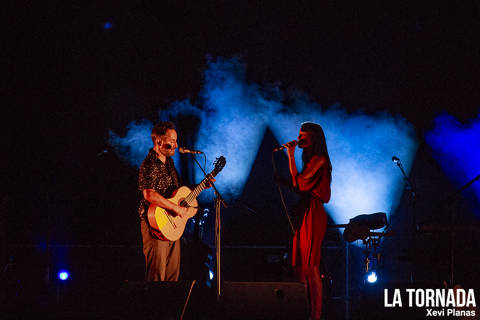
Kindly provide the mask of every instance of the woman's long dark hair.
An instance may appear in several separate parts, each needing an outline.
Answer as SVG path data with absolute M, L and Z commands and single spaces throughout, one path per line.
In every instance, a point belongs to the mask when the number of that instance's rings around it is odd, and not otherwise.
M 331 183 L 331 179 L 332 167 L 326 143 L 325 135 L 323 130 L 321 126 L 315 123 L 311 122 L 304 122 L 301 126 L 300 131 L 307 132 L 311 133 L 312 137 L 312 146 L 303 149 L 302 158 L 303 163 L 304 167 L 311 159 L 315 155 L 322 155 L 326 157 L 328 165 L 329 179 Z

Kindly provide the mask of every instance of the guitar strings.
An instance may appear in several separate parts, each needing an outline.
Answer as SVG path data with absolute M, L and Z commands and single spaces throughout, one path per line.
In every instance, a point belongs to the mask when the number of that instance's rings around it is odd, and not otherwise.
M 188 206 L 189 206 L 192 201 L 195 200 L 198 195 L 205 189 L 205 185 L 208 181 L 208 177 L 213 178 L 215 177 L 218 172 L 222 170 L 225 165 L 225 159 L 222 155 L 222 157 L 216 159 L 215 164 L 215 169 L 209 174 L 201 182 L 182 202 L 185 201 Z
M 201 183 L 181 202 L 185 201 L 188 206 L 193 200 L 195 200 L 198 195 L 204 190 L 206 186 L 205 186 L 208 180 L 208 176 L 212 178 L 214 178 L 216 174 L 213 172 L 201 181 Z
M 172 219 L 169 215 L 170 214 L 164 213 L 167 218 L 172 225 L 175 230 L 177 227 L 173 220 Z
M 188 205 L 205 189 L 205 185 L 207 181 L 207 179 L 204 179 L 185 199 L 184 200 Z

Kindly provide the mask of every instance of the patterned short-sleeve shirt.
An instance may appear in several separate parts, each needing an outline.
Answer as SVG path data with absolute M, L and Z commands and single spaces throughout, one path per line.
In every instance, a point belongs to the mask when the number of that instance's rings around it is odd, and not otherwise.
M 179 177 L 174 165 L 173 159 L 171 157 L 167 157 L 165 163 L 158 159 L 156 152 L 151 148 L 148 154 L 142 163 L 139 170 L 138 189 L 141 195 L 141 199 L 138 211 L 141 218 L 145 218 L 144 217 L 150 204 L 143 196 L 143 191 L 146 189 L 153 189 L 161 195 L 166 198 L 170 197 L 175 190 L 179 187 Z

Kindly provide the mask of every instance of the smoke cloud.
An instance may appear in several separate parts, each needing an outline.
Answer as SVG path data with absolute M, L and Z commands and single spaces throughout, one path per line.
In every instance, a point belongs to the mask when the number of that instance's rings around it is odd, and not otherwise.
M 127 134 L 122 138 L 110 130 L 109 135 L 109 144 L 113 146 L 121 157 L 136 167 L 138 168 L 147 154 L 149 149 L 153 147 L 153 144 L 151 138 L 151 132 L 153 128 L 153 124 L 149 121 L 143 120 L 142 121 L 130 123 L 127 127 Z
M 284 104 L 284 94 L 278 87 L 262 88 L 259 84 L 246 83 L 245 66 L 237 58 L 229 59 L 218 58 L 209 60 L 202 89 L 197 103 L 193 105 L 188 101 L 182 101 L 172 104 L 168 110 L 161 113 L 160 118 L 174 117 L 180 114 L 193 114 L 201 121 L 195 144 L 190 147 L 204 151 L 210 164 L 217 156 L 224 155 L 228 161 L 216 184 L 225 197 L 238 197 L 242 192 L 267 127 L 274 133 L 276 139 L 282 143 L 293 140 L 297 137 L 300 124 L 305 121 L 312 121 L 318 123 L 324 128 L 333 168 L 332 199 L 326 207 L 335 222 L 344 223 L 356 215 L 381 211 L 389 214 L 395 210 L 404 187 L 403 177 L 391 160 L 394 155 L 400 158 L 407 173 L 410 171 L 418 145 L 413 126 L 403 118 L 383 113 L 371 115 L 360 113 L 349 114 L 339 105 L 324 108 L 304 94 L 298 92 L 288 97 L 291 103 Z M 144 121 L 128 125 L 126 137 L 119 137 L 111 132 L 111 144 L 134 165 L 138 166 L 145 156 L 151 144 L 150 137 L 151 123 Z M 301 151 L 297 151 L 297 166 L 301 168 Z M 211 193 L 207 192 L 201 195 L 206 199 L 211 199 Z M 202 175 L 199 171 L 195 174 L 197 182 L 201 179 Z

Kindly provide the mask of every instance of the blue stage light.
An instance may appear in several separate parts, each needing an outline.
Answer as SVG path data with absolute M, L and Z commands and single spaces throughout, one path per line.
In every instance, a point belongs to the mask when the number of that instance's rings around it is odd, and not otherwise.
M 439 163 L 449 177 L 457 187 L 463 186 L 480 174 L 480 114 L 475 118 L 465 123 L 461 123 L 451 115 L 445 114 L 436 116 L 434 129 L 425 134 L 425 139 L 433 151 L 433 156 Z M 480 182 L 477 181 L 466 190 L 465 194 L 472 194 L 476 199 L 477 203 L 480 203 Z M 480 214 L 480 209 L 477 204 L 476 208 L 477 214 Z
M 105 30 L 108 30 L 112 28 L 113 26 L 114 25 L 110 22 L 108 21 L 106 22 L 105 22 L 103 26 Z
M 368 273 L 367 277 L 367 281 L 370 283 L 375 283 L 377 280 L 377 276 L 376 272 L 372 271 L 373 272 Z
M 211 281 L 214 277 L 214 273 L 210 270 L 209 271 L 209 278 Z
M 69 274 L 68 271 L 64 270 L 61 270 L 58 274 L 58 278 L 63 281 L 67 280 L 69 278 Z

